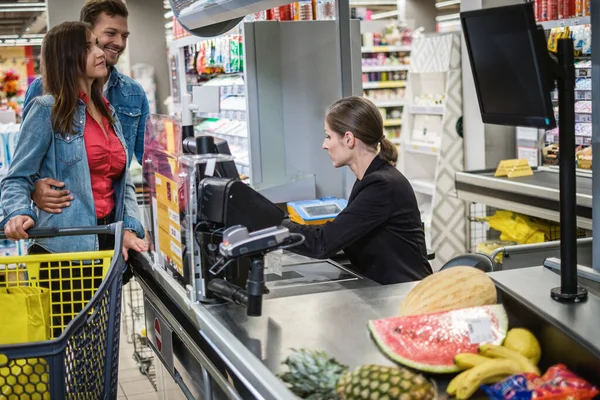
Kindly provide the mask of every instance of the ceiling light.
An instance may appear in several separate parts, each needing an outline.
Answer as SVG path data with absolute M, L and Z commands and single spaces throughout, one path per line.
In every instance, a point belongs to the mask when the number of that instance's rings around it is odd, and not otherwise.
M 436 8 L 442 8 L 454 5 L 460 4 L 461 2 L 461 0 L 443 0 L 445 1 L 440 1 L 435 3 Z
M 0 39 L 18 39 L 19 37 L 19 35 L 0 35 Z

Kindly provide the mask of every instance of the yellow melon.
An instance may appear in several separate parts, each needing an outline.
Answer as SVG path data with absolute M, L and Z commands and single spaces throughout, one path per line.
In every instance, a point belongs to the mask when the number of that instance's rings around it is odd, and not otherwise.
M 417 284 L 409 293 L 401 304 L 399 316 L 422 314 L 495 304 L 497 300 L 497 294 L 495 286 L 491 278 L 482 271 L 472 267 L 458 266 L 430 275 Z

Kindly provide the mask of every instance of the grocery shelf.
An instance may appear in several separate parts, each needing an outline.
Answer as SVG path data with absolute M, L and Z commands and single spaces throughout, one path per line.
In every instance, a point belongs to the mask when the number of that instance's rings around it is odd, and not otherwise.
M 559 169 L 551 167 L 535 167 L 531 176 L 515 178 L 494 177 L 495 169 L 474 171 L 456 172 L 455 186 L 459 198 L 465 201 L 478 203 L 493 207 L 520 213 L 553 221 L 560 222 L 559 203 L 560 198 Z M 577 227 L 584 229 L 592 229 L 592 174 L 586 170 L 579 170 L 576 174 Z
M 398 126 L 402 124 L 402 120 L 400 119 L 387 119 L 383 120 L 383 126 L 387 126 L 385 127 L 392 126 Z
M 411 47 L 409 46 L 364 46 L 362 47 L 361 48 L 361 52 L 364 53 L 389 52 L 407 52 L 411 51 Z
M 397 138 L 387 138 L 390 142 L 394 144 L 399 146 L 401 143 L 401 141 L 399 137 Z
M 406 81 L 404 80 L 400 80 L 402 81 L 385 81 L 367 82 L 363 82 L 363 89 L 377 89 L 382 88 L 380 89 L 391 88 L 402 88 L 406 86 Z
M 435 191 L 435 183 L 432 181 L 427 180 L 423 179 L 416 179 L 412 178 L 414 179 L 410 179 L 410 182 L 412 187 L 415 192 L 427 195 L 432 196 Z
M 446 108 L 442 105 L 436 106 L 424 106 L 412 105 L 414 106 L 410 106 L 409 111 L 412 114 L 420 114 L 439 115 L 443 115 Z
M 406 99 L 402 99 L 384 100 L 374 100 L 368 99 L 370 100 L 378 107 L 384 108 L 385 107 L 397 107 L 404 106 L 406 103 Z
M 169 43 L 169 47 L 172 51 L 184 47 L 195 44 L 202 41 L 206 40 L 206 38 L 193 35 L 177 39 L 174 40 Z
M 590 24 L 590 16 L 584 16 L 582 17 L 578 17 L 558 20 L 538 22 L 538 24 L 542 26 L 545 30 L 556 28 L 566 27 L 573 26 Z
M 419 143 L 406 143 L 405 148 L 407 152 L 423 154 L 428 155 L 438 155 L 439 151 L 440 150 L 436 147 L 432 145 Z
M 408 65 L 382 65 L 372 66 L 366 65 L 368 66 L 362 66 L 362 73 L 375 72 L 400 71 L 406 71 L 410 68 L 409 67 Z

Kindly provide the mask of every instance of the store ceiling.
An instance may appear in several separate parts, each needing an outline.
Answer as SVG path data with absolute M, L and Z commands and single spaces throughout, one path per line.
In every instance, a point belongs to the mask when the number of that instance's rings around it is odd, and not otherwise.
M 32 0 L 26 1 L 4 0 L 0 0 L 0 37 L 14 36 L 23 37 L 30 35 L 36 35 L 45 33 L 47 28 L 45 7 L 46 5 L 45 0 Z

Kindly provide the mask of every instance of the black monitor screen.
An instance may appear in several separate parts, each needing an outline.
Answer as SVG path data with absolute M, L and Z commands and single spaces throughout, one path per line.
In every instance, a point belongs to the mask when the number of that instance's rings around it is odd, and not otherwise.
M 503 125 L 530 126 L 549 128 L 556 126 L 550 96 L 550 85 L 546 78 L 548 56 L 542 32 L 537 30 L 533 10 L 533 2 L 508 6 L 485 9 L 461 13 L 461 20 L 479 101 L 483 122 Z

